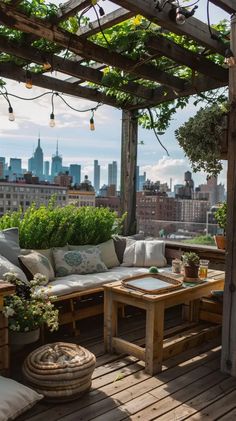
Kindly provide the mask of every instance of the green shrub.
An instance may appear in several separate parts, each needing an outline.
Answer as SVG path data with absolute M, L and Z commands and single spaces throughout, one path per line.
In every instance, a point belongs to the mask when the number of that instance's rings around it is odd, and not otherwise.
M 79 208 L 73 205 L 69 205 L 64 207 L 55 207 L 53 201 L 48 206 L 42 205 L 37 209 L 33 203 L 23 214 L 22 210 L 5 214 L 0 220 L 0 230 L 12 227 L 19 227 L 20 246 L 23 248 L 30 248 L 39 249 L 63 246 L 68 243 L 73 245 L 86 244 L 97 244 L 106 241 L 111 238 L 112 234 L 120 232 L 125 215 L 121 218 L 118 218 L 116 213 L 106 208 L 86 207 Z

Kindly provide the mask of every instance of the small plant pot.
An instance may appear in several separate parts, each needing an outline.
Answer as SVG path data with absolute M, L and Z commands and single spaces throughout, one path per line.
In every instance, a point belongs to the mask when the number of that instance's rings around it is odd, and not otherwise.
M 16 351 L 16 349 L 18 350 L 22 349 L 24 346 L 38 341 L 40 337 L 40 328 L 38 328 L 32 331 L 25 332 L 9 331 L 9 339 L 10 345 L 12 345 L 13 346 Z
M 184 265 L 184 272 L 185 278 L 190 278 L 197 279 L 198 277 L 198 275 L 199 265 Z
M 225 250 L 226 248 L 226 236 L 222 235 L 215 235 L 214 237 L 216 245 L 218 249 L 222 249 Z

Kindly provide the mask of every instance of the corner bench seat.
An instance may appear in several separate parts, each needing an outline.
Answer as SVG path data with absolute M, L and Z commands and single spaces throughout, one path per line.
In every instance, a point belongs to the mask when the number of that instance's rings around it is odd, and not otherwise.
M 61 296 L 69 296 L 74 293 L 84 291 L 87 295 L 91 289 L 92 290 L 101 287 L 105 284 L 113 281 L 117 281 L 130 276 L 139 275 L 144 273 L 148 273 L 148 268 L 132 267 L 124 267 L 120 266 L 118 267 L 114 267 L 105 272 L 95 273 L 82 275 L 78 274 L 74 274 L 55 278 L 55 280 L 48 283 L 48 285 L 37 289 L 39 290 L 42 289 L 49 295 L 56 295 L 59 300 Z

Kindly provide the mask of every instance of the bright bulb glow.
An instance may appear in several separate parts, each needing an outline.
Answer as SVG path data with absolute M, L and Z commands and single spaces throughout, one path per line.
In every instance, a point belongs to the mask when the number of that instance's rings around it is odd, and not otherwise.
M 8 110 L 9 114 L 8 115 L 9 121 L 14 121 L 15 119 L 14 113 L 13 112 L 13 108 L 10 106 Z
M 54 126 L 55 128 L 55 118 L 54 113 L 51 113 L 50 116 L 49 126 L 53 128 Z
M 52 66 L 51 65 L 49 62 L 45 61 L 43 64 L 43 70 L 46 71 L 50 70 Z
M 26 81 L 25 86 L 27 89 L 32 89 L 33 83 L 32 85 L 32 80 L 30 79 Z
M 232 57 L 226 57 L 224 60 L 224 64 L 225 64 L 230 68 L 235 67 L 236 65 L 236 60 L 234 56 L 230 56 Z
M 92 117 L 90 120 L 90 130 L 93 131 L 95 130 L 94 120 Z

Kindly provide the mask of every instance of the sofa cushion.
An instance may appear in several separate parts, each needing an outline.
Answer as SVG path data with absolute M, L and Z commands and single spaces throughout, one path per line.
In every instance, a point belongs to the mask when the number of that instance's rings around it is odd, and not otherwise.
M 18 228 L 11 228 L 0 231 L 0 254 L 6 258 L 12 263 L 17 266 L 19 266 L 18 257 L 20 253 L 19 238 L 19 233 Z
M 27 283 L 27 279 L 25 274 L 24 273 L 21 269 L 21 268 L 17 266 L 12 263 L 6 258 L 4 256 L 0 255 L 0 279 L 3 279 L 3 275 L 8 272 L 10 272 L 16 274 L 17 278 L 19 279 L 23 282 Z
M 4 421 L 13 420 L 17 418 L 21 414 L 28 410 L 40 400 L 43 398 L 43 395 L 39 394 L 30 388 L 11 379 L 1 376 L 0 377 L 0 421 Z
M 101 259 L 101 252 L 99 248 L 90 248 L 86 250 L 73 250 L 69 251 L 59 250 L 53 250 L 54 257 L 56 270 L 56 276 L 64 276 L 72 274 L 83 274 L 101 272 L 107 271 L 107 267 Z
M 105 264 L 107 268 L 111 268 L 114 267 L 119 266 L 120 262 L 119 261 L 116 253 L 113 239 L 108 240 L 108 241 L 101 243 L 97 245 L 79 245 L 77 246 L 69 245 L 69 249 L 72 250 L 76 250 L 83 251 L 89 249 L 93 249 L 98 248 L 101 252 L 101 259 Z
M 73 274 L 66 276 L 57 278 L 46 286 L 43 290 L 49 295 L 53 295 L 60 296 L 65 295 L 76 292 L 94 289 L 94 288 L 101 287 L 108 282 L 117 281 L 131 276 L 138 275 L 145 273 L 148 273 L 148 268 L 143 268 L 131 267 L 131 268 L 119 266 L 111 269 L 105 272 L 82 275 L 83 274 Z M 36 290 L 41 291 L 41 287 L 38 287 Z
M 26 255 L 19 255 L 19 259 L 21 263 L 25 266 L 27 270 L 31 273 L 32 277 L 37 273 L 40 273 L 46 277 L 48 281 L 53 280 L 55 277 L 54 270 L 51 264 L 49 259 L 44 255 L 35 251 L 32 251 L 32 252 Z
M 156 266 L 161 267 L 166 266 L 167 262 L 164 254 L 164 250 L 165 244 L 163 241 L 155 240 L 139 240 L 137 241 L 129 239 L 127 243 L 123 258 L 122 266 L 128 266 L 145 267 Z

